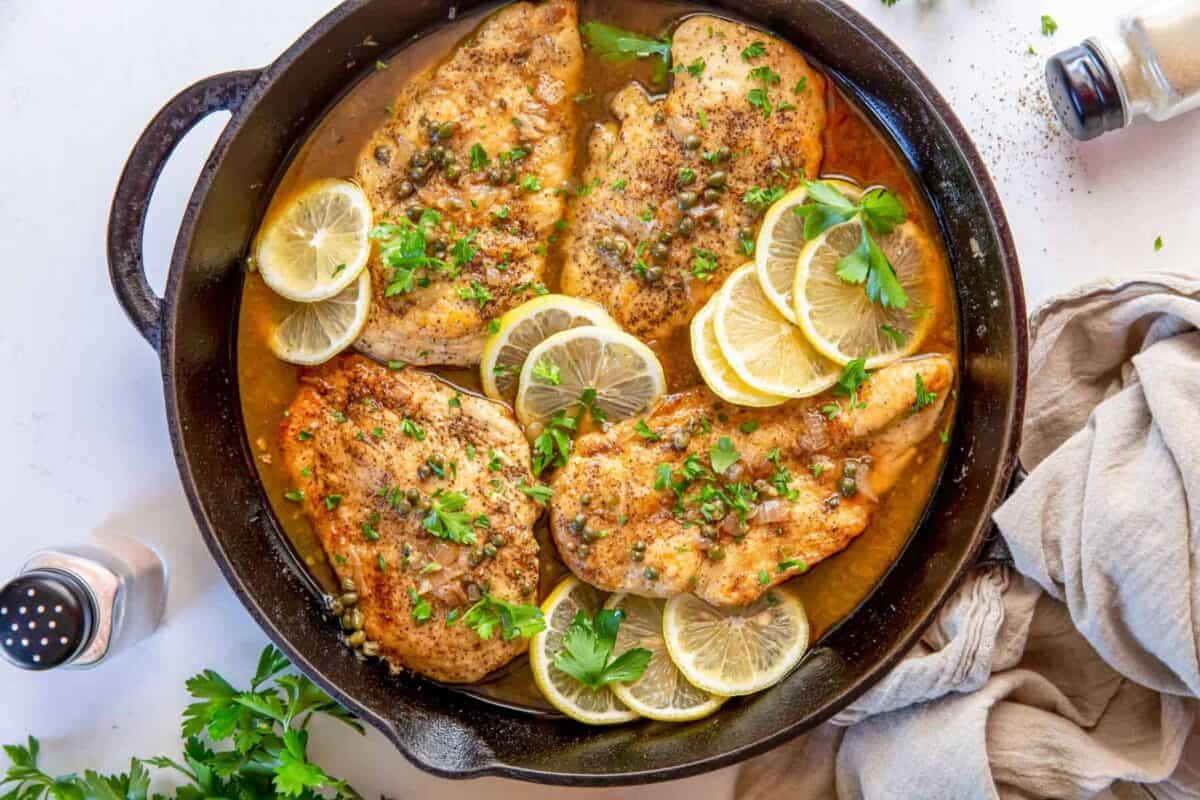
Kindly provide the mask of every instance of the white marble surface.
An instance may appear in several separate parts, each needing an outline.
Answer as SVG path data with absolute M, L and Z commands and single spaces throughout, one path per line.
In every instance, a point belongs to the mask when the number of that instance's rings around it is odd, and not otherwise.
M 329 0 L 0 0 L 0 360 L 7 365 L 0 417 L 12 423 L 0 449 L 0 507 L 5 508 L 0 575 L 14 569 L 26 552 L 105 528 L 139 536 L 161 549 L 173 569 L 168 618 L 160 632 L 134 652 L 92 672 L 34 675 L 0 666 L 0 742 L 13 742 L 33 731 L 43 737 L 46 764 L 55 769 L 121 768 L 131 754 L 175 753 L 185 677 L 209 666 L 241 680 L 265 640 L 222 581 L 199 540 L 178 483 L 167 439 L 156 358 L 119 311 L 109 289 L 104 260 L 104 233 L 110 193 L 129 148 L 146 121 L 174 92 L 208 73 L 264 65 L 329 8 Z M 1154 268 L 1196 270 L 1200 241 L 1196 198 L 1200 183 L 1200 113 L 1166 125 L 1126 132 L 1083 147 L 1057 133 L 1039 93 L 1041 60 L 1026 51 L 1032 43 L 1041 54 L 1078 41 L 1130 6 L 1127 0 L 902 0 L 890 9 L 875 0 L 850 0 L 896 39 L 945 94 L 976 138 L 1002 193 L 1021 256 L 1031 305 L 1084 280 Z M 345 775 L 368 797 L 520 797 L 526 800 L 556 796 L 641 798 L 661 795 L 665 786 L 607 792 L 524 787 L 496 779 L 467 784 L 435 780 L 410 766 L 376 734 L 361 738 L 320 729 L 313 750 L 332 773 Z M 195 176 L 224 120 L 214 117 L 191 134 L 164 172 L 151 214 L 145 249 L 156 286 L 161 284 L 178 220 Z M 669 787 L 697 798 L 727 797 L 733 774 L 727 771 Z M 1053 13 L 1062 27 L 1052 40 L 1038 31 L 1041 13 Z M 1161 253 L 1151 245 L 1158 234 L 1166 241 Z

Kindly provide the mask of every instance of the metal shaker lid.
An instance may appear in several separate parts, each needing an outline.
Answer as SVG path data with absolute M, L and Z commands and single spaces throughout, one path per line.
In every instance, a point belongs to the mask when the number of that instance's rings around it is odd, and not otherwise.
M 30 670 L 48 670 L 70 662 L 89 642 L 94 627 L 95 611 L 88 589 L 74 576 L 58 569 L 35 569 L 18 576 L 0 588 L 0 651 L 13 665 Z
M 1125 113 L 1116 81 L 1098 52 L 1089 43 L 1059 52 L 1047 61 L 1045 72 L 1050 98 L 1063 124 L 1074 137 L 1081 140 L 1092 139 L 1106 132 L 1125 127 Z

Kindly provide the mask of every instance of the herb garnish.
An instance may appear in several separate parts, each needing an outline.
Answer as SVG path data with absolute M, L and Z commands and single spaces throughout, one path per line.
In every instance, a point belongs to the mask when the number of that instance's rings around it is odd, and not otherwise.
M 498 626 L 501 630 L 501 637 L 504 642 L 520 636 L 527 638 L 545 629 L 545 623 L 541 610 L 536 605 L 522 604 L 512 604 L 486 594 L 461 617 L 461 621 L 476 632 L 481 640 L 489 640 Z M 447 624 L 454 624 L 449 619 Z
M 563 647 L 554 654 L 554 667 L 596 691 L 614 682 L 629 683 L 637 681 L 643 674 L 652 656 L 651 651 L 640 647 L 631 648 L 613 660 L 612 655 L 620 625 L 625 613 L 620 609 L 598 609 L 590 619 L 583 611 L 578 611 L 564 634 Z
M 638 58 L 657 57 L 658 61 L 655 65 L 653 80 L 660 83 L 664 80 L 671 65 L 671 44 L 669 40 L 653 38 L 601 23 L 589 22 L 580 26 L 580 30 L 591 50 L 601 57 L 614 61 L 622 61 Z
M 422 526 L 435 537 L 452 541 L 459 544 L 477 544 L 477 538 L 472 528 L 476 517 L 464 510 L 468 498 L 463 492 L 440 489 L 430 497 L 431 507 L 422 520 Z
M 917 373 L 915 377 L 915 402 L 911 409 L 911 413 L 914 414 L 920 411 L 924 408 L 934 403 L 937 397 L 937 393 L 929 391 L 925 385 L 921 374 Z

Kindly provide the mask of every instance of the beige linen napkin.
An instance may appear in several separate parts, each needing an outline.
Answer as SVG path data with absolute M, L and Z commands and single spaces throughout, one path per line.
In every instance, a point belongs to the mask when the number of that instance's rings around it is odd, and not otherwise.
M 742 767 L 734 793 L 739 800 L 830 798 L 1200 798 L 1200 498 L 1200 278 L 1155 273 L 1130 283 L 1090 285 L 1043 306 L 1032 318 L 1031 380 L 1021 460 L 1031 476 L 995 516 L 1018 569 L 983 566 L 966 580 L 917 645 L 893 672 L 829 724 Z

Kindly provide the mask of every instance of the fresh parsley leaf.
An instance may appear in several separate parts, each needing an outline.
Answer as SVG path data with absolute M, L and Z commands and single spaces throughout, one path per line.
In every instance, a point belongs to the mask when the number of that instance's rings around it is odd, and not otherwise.
M 469 156 L 469 164 L 471 172 L 479 172 L 491 165 L 491 161 L 486 150 L 481 144 L 477 142 L 470 147 Z
M 1058 29 L 1058 25 L 1054 18 L 1049 15 L 1041 15 L 1041 34 L 1048 37 L 1054 35 Z
M 762 111 L 764 118 L 769 118 L 773 110 L 773 106 L 769 98 L 765 89 L 760 87 L 755 87 L 748 92 L 746 98 L 749 103 Z
M 713 251 L 693 246 L 692 275 L 701 280 L 708 281 L 719 268 L 718 257 Z
M 869 380 L 869 375 L 865 367 L 865 358 L 856 358 L 847 363 L 833 388 L 832 393 L 837 396 L 843 396 L 849 398 L 851 407 L 859 407 L 858 392 L 862 385 Z
M 405 417 L 400 421 L 400 429 L 403 435 L 421 441 L 425 440 L 425 433 L 422 428 L 409 418 Z
M 739 459 L 739 455 L 731 440 L 726 435 L 719 438 L 718 443 L 710 448 L 710 461 L 713 471 L 718 474 L 722 474 Z
M 781 78 L 778 73 L 768 66 L 759 66 L 752 69 L 749 74 L 750 79 L 761 83 L 766 86 L 780 83 Z
M 756 213 L 760 213 L 782 197 L 787 191 L 782 187 L 771 187 L 751 186 L 743 195 L 743 203 L 748 206 Z
M 650 428 L 644 419 L 639 419 L 635 426 L 635 431 L 645 440 L 651 442 L 660 441 L 661 435 Z
M 658 39 L 635 33 L 598 22 L 589 22 L 580 26 L 584 39 L 593 52 L 603 58 L 613 61 L 624 61 L 636 58 L 655 58 L 659 59 L 655 66 L 654 82 L 662 82 L 671 66 L 671 44 L 669 40 Z
M 498 627 L 501 632 L 502 641 L 509 641 L 518 636 L 527 638 L 545 629 L 545 623 L 542 612 L 537 606 L 525 604 L 512 604 L 486 594 L 461 617 L 461 621 L 469 628 L 473 629 L 482 640 L 489 640 Z
M 793 93 L 797 95 L 804 94 L 807 90 L 807 76 L 802 76 L 793 88 Z
M 542 433 L 535 438 L 533 445 L 532 469 L 535 476 L 539 476 L 548 468 L 565 466 L 569 457 L 572 445 L 572 439 L 577 429 L 577 418 L 568 416 L 564 410 L 559 410 L 546 422 Z
M 937 393 L 928 390 L 923 381 L 922 375 L 918 372 L 915 377 L 915 401 L 910 412 L 914 414 L 931 405 L 936 401 Z
M 789 559 L 778 562 L 777 568 L 778 572 L 785 572 L 793 569 L 797 569 L 802 573 L 807 571 L 807 564 L 803 560 L 797 559 Z
M 474 515 L 464 510 L 468 499 L 465 493 L 440 489 L 430 497 L 431 507 L 422 520 L 422 526 L 435 537 L 452 541 L 459 544 L 477 544 L 477 538 L 473 530 Z
M 686 71 L 693 76 L 699 78 L 703 73 L 706 67 L 706 62 L 701 58 L 696 58 L 694 61 L 687 65 Z
M 532 374 L 535 379 L 543 383 L 554 385 L 561 385 L 562 382 L 561 371 L 558 365 L 546 359 L 540 359 L 534 366 Z
M 1164 245 L 1163 237 L 1161 235 L 1156 237 L 1154 241 L 1154 248 L 1155 252 L 1161 251 Z
M 323 498 L 326 509 L 330 511 L 336 510 L 343 500 L 342 496 L 337 494 L 330 494 L 332 495 L 327 495 Z
M 526 175 L 521 178 L 519 186 L 525 191 L 534 192 L 541 191 L 543 187 L 543 183 L 540 177 L 533 175 Z
M 407 591 L 407 596 L 412 604 L 411 615 L 419 624 L 426 622 L 432 617 L 432 608 L 428 599 L 421 597 L 415 589 L 409 588 Z
M 881 188 L 872 190 L 863 196 L 859 206 L 864 217 L 872 229 L 880 234 L 886 234 L 891 232 L 895 226 L 904 222 L 906 218 L 906 212 L 898 197 L 890 191 Z
M 522 481 L 517 488 L 536 502 L 538 505 L 545 506 L 549 500 L 553 495 L 553 490 L 546 486 L 542 485 L 529 485 Z
M 887 324 L 881 324 L 879 327 L 880 331 L 886 335 L 894 341 L 897 347 L 903 348 L 907 340 L 905 334 L 901 331 Z
M 760 422 L 756 420 L 749 420 L 739 425 L 739 429 L 742 433 L 749 434 L 758 430 L 760 426 Z
M 640 679 L 653 654 L 645 648 L 632 648 L 613 660 L 612 654 L 624 612 L 620 609 L 598 609 L 592 617 L 579 610 L 563 636 L 563 647 L 554 654 L 554 666 L 595 691 L 615 682 L 630 683 Z
M 488 288 L 476 280 L 471 280 L 469 286 L 457 288 L 456 292 L 461 299 L 477 302 L 481 308 L 488 302 L 494 299 L 494 297 Z
M 695 181 L 697 174 L 694 169 L 685 167 L 679 170 L 677 178 L 680 185 L 688 185 Z
M 741 58 L 747 62 L 764 55 L 766 51 L 765 43 L 762 41 L 755 41 L 741 51 Z

